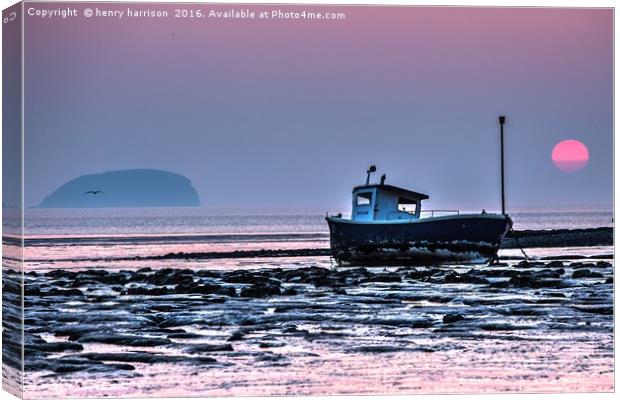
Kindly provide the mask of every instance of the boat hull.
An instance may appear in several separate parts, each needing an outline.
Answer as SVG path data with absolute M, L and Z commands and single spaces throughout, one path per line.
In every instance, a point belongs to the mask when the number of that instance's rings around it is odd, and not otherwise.
M 422 265 L 448 263 L 486 263 L 495 258 L 502 240 L 513 224 L 508 216 L 493 214 L 472 214 L 454 216 L 427 218 L 404 222 L 356 221 L 333 217 L 327 217 L 330 231 L 330 240 L 332 255 L 339 264 L 358 265 Z

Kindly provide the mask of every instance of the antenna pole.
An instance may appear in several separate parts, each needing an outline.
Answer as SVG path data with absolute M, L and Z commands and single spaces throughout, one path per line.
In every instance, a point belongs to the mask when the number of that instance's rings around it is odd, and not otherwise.
M 502 215 L 505 215 L 505 195 L 504 172 L 504 125 L 506 117 L 504 116 L 499 116 L 500 130 L 500 135 L 501 157 L 501 203 Z
M 368 168 L 367 173 L 366 186 L 368 186 L 370 181 L 370 177 L 371 173 L 372 173 L 376 171 L 376 166 L 374 165 L 372 165 Z

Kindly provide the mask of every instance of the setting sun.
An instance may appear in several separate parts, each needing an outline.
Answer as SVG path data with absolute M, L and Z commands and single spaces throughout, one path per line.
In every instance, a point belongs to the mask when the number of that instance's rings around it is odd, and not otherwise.
M 556 144 L 552 152 L 551 157 L 554 164 L 560 171 L 567 172 L 574 172 L 583 169 L 587 164 L 589 160 L 589 152 L 587 147 L 581 142 L 577 140 L 565 140 Z

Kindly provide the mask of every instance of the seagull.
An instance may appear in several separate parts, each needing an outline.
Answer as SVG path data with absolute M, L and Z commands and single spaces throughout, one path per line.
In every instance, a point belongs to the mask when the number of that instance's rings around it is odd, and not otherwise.
M 91 190 L 84 193 L 85 194 L 89 194 L 96 195 L 100 193 L 104 193 L 102 192 L 104 191 L 98 190 L 95 191 Z

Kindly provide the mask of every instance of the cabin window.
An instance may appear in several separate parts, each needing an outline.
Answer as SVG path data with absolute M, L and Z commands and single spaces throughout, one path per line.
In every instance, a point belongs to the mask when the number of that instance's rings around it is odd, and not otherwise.
M 402 198 L 399 198 L 398 206 L 398 210 L 404 212 L 406 212 L 412 214 L 416 214 L 417 212 L 417 201 L 415 200 L 404 198 L 400 197 Z
M 365 205 L 370 205 L 372 198 L 372 192 L 366 192 L 364 193 L 358 193 L 356 199 L 356 205 L 360 206 Z

